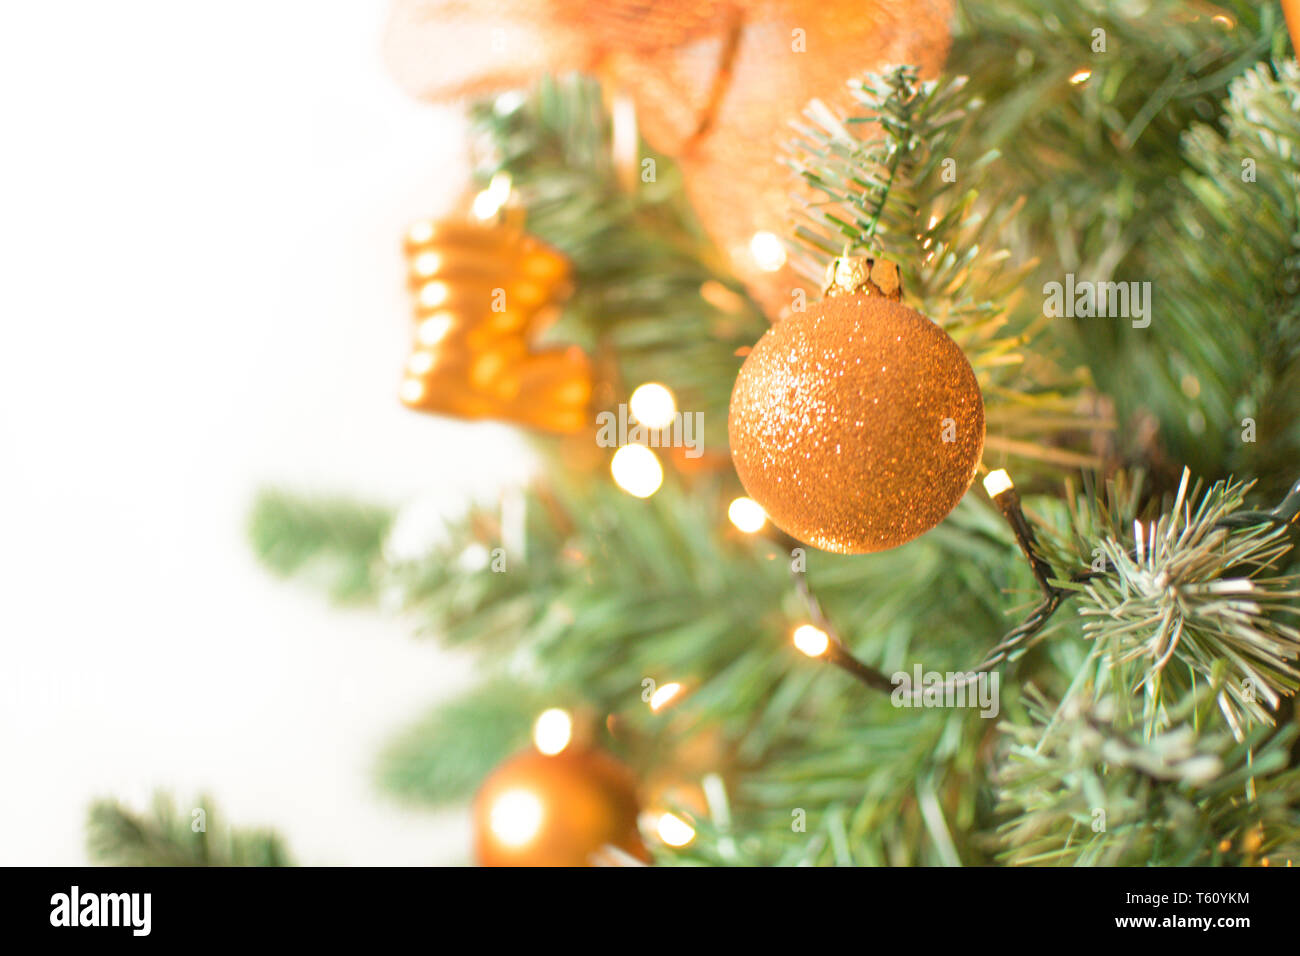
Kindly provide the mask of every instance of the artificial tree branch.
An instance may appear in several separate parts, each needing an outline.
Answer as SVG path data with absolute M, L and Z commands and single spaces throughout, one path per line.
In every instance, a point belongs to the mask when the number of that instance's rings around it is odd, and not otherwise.
M 814 625 L 825 634 L 828 640 L 828 645 L 823 657 L 829 662 L 843 670 L 871 689 L 887 693 L 892 692 L 894 685 L 889 676 L 854 657 L 840 638 L 836 629 L 824 613 L 819 601 L 807 583 L 806 574 L 794 570 L 794 563 L 792 559 L 792 576 L 797 590 L 807 606 Z M 788 541 L 789 545 L 782 544 L 791 552 L 800 546 L 796 541 L 778 530 L 777 534 Z
M 1019 496 L 1005 471 L 998 470 L 985 477 L 985 489 L 1012 531 L 1043 594 L 1043 598 L 1023 621 L 1005 635 L 974 668 L 946 682 L 944 686 L 959 687 L 972 682 L 978 675 L 992 670 L 1007 661 L 1011 653 L 1022 646 L 1045 626 L 1063 602 L 1078 591 L 1054 585 L 1055 571 L 1039 551 L 1035 534 L 1024 513 Z M 888 693 L 894 689 L 895 683 L 888 675 L 854 657 L 823 610 L 804 573 L 795 569 L 794 550 L 804 546 L 784 532 L 773 528 L 769 536 L 791 554 L 791 571 L 797 591 L 805 602 L 814 625 L 826 635 L 828 642 L 825 652 L 817 656 L 838 667 L 871 689 Z M 1214 524 L 1216 528 L 1237 529 L 1263 524 L 1282 525 L 1294 523 L 1300 515 L 1300 483 L 1298 479 L 1280 505 L 1266 511 L 1244 511 L 1225 516 Z M 1105 570 L 1076 573 L 1069 578 L 1072 583 L 1079 583 L 1116 572 L 1108 561 Z M 1188 475 L 1185 471 L 1184 491 Z

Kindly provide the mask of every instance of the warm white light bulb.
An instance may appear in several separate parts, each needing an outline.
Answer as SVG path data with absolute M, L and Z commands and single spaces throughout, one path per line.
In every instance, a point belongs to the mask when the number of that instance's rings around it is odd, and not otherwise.
M 615 453 L 611 462 L 611 472 L 616 483 L 625 491 L 637 497 L 645 498 L 655 493 L 663 482 L 663 468 L 652 450 L 642 445 L 631 444 L 619 448 Z
M 557 754 L 564 750 L 572 739 L 573 724 L 571 716 L 561 708 L 551 708 L 541 713 L 534 723 L 533 737 L 536 748 L 543 754 L 549 756 Z
M 651 697 L 649 703 L 652 711 L 658 711 L 674 699 L 682 689 L 682 685 L 677 682 L 670 682 L 657 688 Z
M 793 636 L 793 642 L 800 651 L 810 657 L 818 657 L 823 655 L 829 647 L 830 642 L 827 634 L 820 629 L 810 624 L 803 624 L 795 630 Z
M 776 235 L 767 231 L 760 231 L 753 235 L 750 242 L 750 253 L 759 269 L 768 272 L 775 272 L 781 269 L 785 264 L 787 255 L 784 245 Z
M 499 116 L 507 116 L 521 107 L 526 101 L 526 96 L 522 91 L 512 90 L 498 95 L 493 102 L 493 111 Z
M 660 429 L 671 425 L 677 412 L 674 396 L 669 389 L 659 383 L 647 383 L 638 387 L 632 394 L 629 401 L 629 408 L 636 421 L 649 428 Z
M 754 533 L 762 529 L 767 519 L 764 509 L 753 499 L 746 497 L 738 497 L 731 502 L 728 511 L 729 520 L 740 530 L 747 533 Z
M 665 812 L 659 817 L 656 829 L 661 840 L 669 846 L 678 847 L 687 846 L 694 838 L 697 832 L 687 822 L 674 814 Z
M 996 497 L 1010 489 L 1014 486 L 1012 481 L 1007 471 L 1003 469 L 998 469 L 989 473 L 983 480 L 984 488 L 991 497 Z
M 487 188 L 476 195 L 472 205 L 472 212 L 478 219 L 489 220 L 494 218 L 509 199 L 512 186 L 511 177 L 506 173 L 502 172 L 494 175 Z

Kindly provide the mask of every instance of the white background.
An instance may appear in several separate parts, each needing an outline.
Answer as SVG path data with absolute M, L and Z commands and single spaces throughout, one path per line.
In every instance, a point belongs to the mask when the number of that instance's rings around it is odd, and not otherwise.
M 0 746 L 0 863 L 85 863 L 83 820 L 92 797 L 115 794 L 143 807 L 156 786 L 172 790 L 184 805 L 206 788 L 231 820 L 279 828 L 300 863 L 403 864 L 463 861 L 469 854 L 464 808 L 438 813 L 399 807 L 373 785 L 372 760 L 389 735 L 471 679 L 473 665 L 378 612 L 337 610 L 311 591 L 270 578 L 251 558 L 243 527 L 251 495 L 265 482 L 455 509 L 468 495 L 527 473 L 528 457 L 510 430 L 422 417 L 402 409 L 394 396 L 410 332 L 399 237 L 413 219 L 448 208 L 464 189 L 464 137 L 459 113 L 411 101 L 390 81 L 380 57 L 382 2 L 230 2 L 218 4 L 86 0 L 0 6 Z

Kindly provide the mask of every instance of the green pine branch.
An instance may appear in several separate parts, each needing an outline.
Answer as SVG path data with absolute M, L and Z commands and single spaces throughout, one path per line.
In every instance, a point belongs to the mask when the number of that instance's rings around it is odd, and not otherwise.
M 201 796 L 195 800 L 192 809 L 182 809 L 166 794 L 158 793 L 148 813 L 135 811 L 115 800 L 99 800 L 90 807 L 87 826 L 88 853 L 96 862 L 116 866 L 283 866 L 292 865 L 282 839 L 272 831 L 260 829 L 236 829 L 225 824 L 209 798 Z
M 794 237 L 797 242 L 796 269 L 820 284 L 833 257 L 844 254 L 879 253 L 901 268 L 905 298 L 949 332 L 967 355 L 983 390 L 988 418 L 985 459 L 992 467 L 1017 462 L 1020 471 L 1073 469 L 1101 464 L 1083 439 L 1110 423 L 1080 401 L 1091 381 L 1083 368 L 1066 366 L 1043 335 L 1044 320 L 1012 315 L 1036 262 L 1028 256 L 1016 264 L 1005 247 L 1025 200 L 980 187 L 997 156 L 995 151 L 970 152 L 982 106 L 964 77 L 921 82 L 914 67 L 899 65 L 850 83 L 854 106 L 842 117 L 816 101 L 808 107 L 785 159 L 805 185 L 796 198 Z
M 1298 734 L 1294 724 L 1277 731 L 1257 725 L 1243 742 L 1235 741 L 1212 716 L 1215 695 L 1208 689 L 1185 696 L 1171 712 L 1169 726 L 1154 735 L 1146 732 L 1140 709 L 1110 695 L 1091 701 L 1079 693 L 1055 707 L 1041 693 L 1029 693 L 1031 721 L 1003 726 L 1007 755 L 998 779 L 1001 859 L 1019 865 L 1191 866 L 1256 864 L 1271 856 L 1283 865 L 1300 851 L 1300 770 L 1289 766 L 1288 749 Z
M 702 412 L 708 446 L 725 447 L 730 384 L 740 363 L 736 350 L 749 345 L 767 328 L 766 320 L 702 232 L 686 200 L 679 172 L 670 159 L 641 144 L 639 161 L 654 163 L 652 176 L 640 165 L 635 190 L 622 185 L 613 160 L 612 127 L 599 84 L 582 76 L 545 78 L 528 96 L 504 109 L 495 102 L 479 104 L 471 112 L 475 140 L 484 145 L 476 169 L 484 182 L 500 171 L 509 173 L 519 201 L 527 211 L 526 228 L 571 257 L 576 288 L 550 338 L 580 343 L 605 364 L 601 372 L 614 378 L 613 387 L 601 400 L 604 407 L 615 407 L 646 380 L 664 383 L 674 391 L 681 408 Z M 706 298 L 705 286 L 718 290 Z
M 1219 126 L 1197 123 L 1184 134 L 1182 147 L 1189 163 L 1174 207 L 1153 241 L 1152 287 L 1160 292 L 1160 322 L 1152 324 L 1150 342 L 1123 370 L 1145 385 L 1148 405 L 1165 423 L 1166 452 L 1216 478 L 1231 473 L 1258 475 L 1263 492 L 1278 496 L 1288 487 L 1300 455 L 1300 221 L 1300 72 L 1294 60 L 1272 67 L 1262 64 L 1232 81 Z
M 1055 319 L 1043 329 L 1052 342 L 1086 364 L 1119 423 L 1113 457 L 1153 470 L 1152 491 L 1172 489 L 1184 464 L 1211 480 L 1248 474 L 1274 495 L 1299 450 L 1300 397 L 1294 362 L 1295 256 L 1295 82 L 1288 37 L 1276 4 L 1237 0 L 1209 5 L 1160 0 L 1136 8 L 1123 0 L 1045 0 L 986 3 L 961 1 L 947 70 L 969 76 L 968 88 L 982 103 L 971 131 L 973 152 L 994 151 L 997 157 L 979 179 L 991 193 L 1024 200 L 1007 240 L 1009 248 L 1041 261 L 1025 287 L 1035 290 L 1070 273 L 1090 281 L 1151 282 L 1151 327 L 1139 331 L 1113 319 Z M 1024 321 L 1041 316 L 1042 299 L 1034 292 L 1013 312 Z M 1255 183 L 1242 183 L 1242 160 L 1252 156 L 1259 166 Z M 1255 418 L 1259 435 L 1246 438 L 1242 419 Z
M 353 602 L 374 599 L 378 586 L 379 552 L 393 518 L 387 509 L 337 498 L 312 499 L 300 497 L 279 489 L 266 489 L 259 493 L 249 513 L 248 531 L 255 553 L 268 568 L 285 577 L 297 576 L 311 582 L 339 602 Z
M 531 721 L 550 703 L 525 684 L 497 678 L 433 709 L 425 718 L 405 730 L 387 745 L 379 757 L 377 776 L 382 788 L 417 804 L 440 805 L 469 798 L 492 769 L 516 751 L 528 745 Z

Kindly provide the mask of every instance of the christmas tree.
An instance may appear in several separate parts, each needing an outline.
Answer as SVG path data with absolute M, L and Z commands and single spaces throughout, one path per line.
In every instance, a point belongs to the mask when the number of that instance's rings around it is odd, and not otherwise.
M 309 575 L 336 599 L 398 609 L 439 640 L 478 652 L 482 681 L 398 736 L 379 757 L 381 785 L 420 806 L 475 802 L 479 862 L 758 865 L 1287 865 L 1300 854 L 1300 562 L 1294 549 L 1300 495 L 1300 77 L 1281 7 L 1250 2 L 1128 4 L 1106 0 L 884 4 L 865 47 L 840 41 L 800 4 L 753 5 L 748 14 L 660 13 L 551 20 L 536 78 L 498 55 L 471 108 L 478 194 L 465 222 L 417 223 L 406 240 L 417 322 L 400 398 L 413 410 L 512 421 L 532 429 L 547 467 L 499 508 L 475 508 L 423 554 L 391 547 L 401 510 L 268 490 L 251 511 L 252 544 L 274 572 Z M 244 834 L 211 849 L 163 804 L 151 818 L 109 802 L 92 811 L 92 846 L 108 862 L 285 862 L 274 834 Z M 747 123 L 745 84 L 764 84 L 763 56 L 798 71 L 839 70 L 836 86 L 785 118 L 776 155 L 725 135 Z M 708 83 L 674 73 L 703 36 L 717 47 Z M 428 68 L 450 69 L 412 32 L 399 7 L 393 43 L 413 44 Z M 854 370 L 886 353 L 893 373 Z M 779 207 L 764 188 L 783 181 Z

